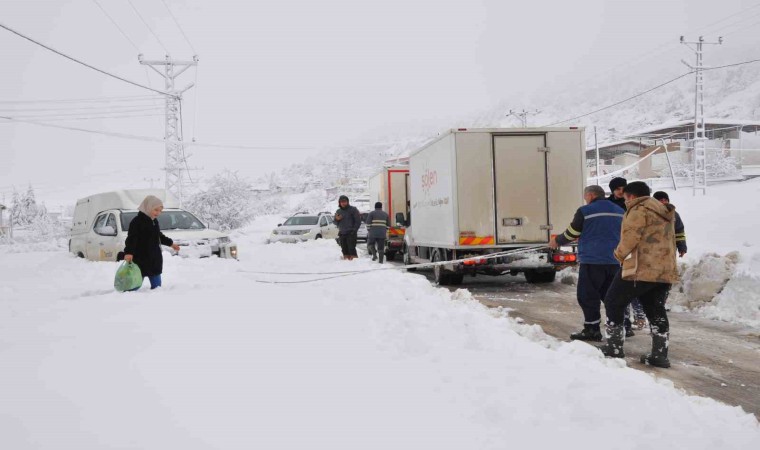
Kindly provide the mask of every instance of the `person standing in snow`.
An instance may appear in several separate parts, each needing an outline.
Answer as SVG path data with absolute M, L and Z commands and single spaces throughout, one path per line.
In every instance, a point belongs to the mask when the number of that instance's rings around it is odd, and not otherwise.
M 613 253 L 620 240 L 620 233 L 624 210 L 614 203 L 605 200 L 605 194 L 602 187 L 594 185 L 584 188 L 584 198 L 586 205 L 577 210 L 572 222 L 564 233 L 551 240 L 550 247 L 555 249 L 578 239 L 579 273 L 577 289 L 577 300 L 583 312 L 584 326 L 582 330 L 570 335 L 570 340 L 596 341 L 601 342 L 603 338 L 600 328 L 601 318 L 601 303 L 620 266 Z
M 625 323 L 626 337 L 633 337 L 635 334 L 633 330 L 634 323 L 638 329 L 643 329 L 646 323 L 645 314 L 641 305 L 638 299 L 633 299 L 630 305 L 625 312 Z M 626 209 L 625 200 L 623 192 L 627 182 L 626 178 L 617 177 L 610 180 L 609 187 L 611 194 L 607 199 L 620 207 L 625 211 Z M 630 318 L 632 314 L 635 318 L 633 323 Z
M 389 215 L 383 211 L 381 202 L 375 202 L 375 210 L 369 213 L 366 219 L 366 223 L 368 230 L 368 237 L 367 246 L 368 250 L 372 256 L 372 260 L 374 261 L 379 259 L 379 263 L 383 265 L 384 259 L 385 244 L 390 223 Z
M 361 226 L 361 215 L 357 208 L 349 204 L 349 200 L 347 196 L 343 195 L 339 197 L 339 208 L 333 217 L 338 224 L 339 232 L 339 241 L 342 251 L 343 259 L 352 260 L 358 256 L 356 248 L 358 230 Z
M 622 266 L 606 294 L 605 303 L 609 336 L 605 345 L 598 347 L 606 357 L 623 358 L 625 335 L 623 322 L 625 309 L 633 298 L 639 298 L 652 328 L 652 352 L 639 358 L 642 363 L 664 368 L 671 367 L 668 357 L 669 325 L 665 304 L 670 287 L 679 280 L 676 262 L 675 231 L 675 206 L 661 203 L 650 196 L 650 189 L 644 182 L 632 182 L 624 188 L 627 210 L 623 219 L 620 242 L 613 253 Z
M 679 213 L 676 210 L 675 215 L 675 230 L 676 246 L 679 256 L 682 257 L 687 253 L 687 249 L 685 228 Z M 666 205 L 670 204 L 669 195 L 663 191 L 658 191 L 653 194 L 653 198 L 661 202 L 662 204 Z
M 135 263 L 140 269 L 143 276 L 148 278 L 152 289 L 160 287 L 163 261 L 161 245 L 169 246 L 176 251 L 180 250 L 179 246 L 161 232 L 157 218 L 163 212 L 163 204 L 160 199 L 152 195 L 148 195 L 139 206 L 137 215 L 130 223 L 124 249 L 124 261 Z

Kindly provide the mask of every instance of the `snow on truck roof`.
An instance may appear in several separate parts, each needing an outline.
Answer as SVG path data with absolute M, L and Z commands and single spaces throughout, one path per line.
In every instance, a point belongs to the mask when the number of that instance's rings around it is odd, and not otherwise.
M 83 198 L 77 201 L 77 205 L 88 202 L 92 203 L 99 206 L 98 210 L 114 209 L 135 210 L 139 207 L 140 203 L 149 195 L 153 195 L 164 201 L 164 208 L 179 208 L 179 203 L 177 199 L 169 193 L 161 189 L 135 189 L 133 190 L 123 190 L 100 193 Z
M 418 153 L 446 137 L 452 134 L 465 133 L 493 133 L 497 134 L 502 133 L 506 135 L 513 134 L 535 134 L 551 132 L 575 132 L 584 131 L 586 127 L 578 126 L 571 126 L 567 127 L 545 127 L 521 128 L 517 127 L 507 128 L 457 128 L 451 129 L 440 135 L 428 141 L 421 146 L 409 152 L 410 157 Z

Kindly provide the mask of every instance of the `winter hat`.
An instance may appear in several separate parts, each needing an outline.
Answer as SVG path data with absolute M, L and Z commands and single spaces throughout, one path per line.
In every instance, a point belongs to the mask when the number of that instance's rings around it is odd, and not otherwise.
M 138 208 L 140 212 L 142 212 L 150 217 L 150 212 L 155 208 L 159 206 L 163 206 L 163 202 L 157 197 L 152 195 L 148 195 L 142 202 Z
M 375 209 L 382 209 L 383 206 L 381 202 L 376 202 L 375 205 Z
M 663 200 L 664 199 L 668 201 L 669 203 L 669 196 L 666 192 L 662 191 L 658 191 L 653 194 L 653 198 L 654 198 L 659 201 Z
M 621 177 L 616 177 L 611 180 L 609 184 L 610 192 L 614 192 L 617 188 L 624 187 L 628 184 L 626 179 Z
M 345 195 L 341 195 L 339 198 L 339 204 L 340 202 L 346 200 L 344 201 L 349 202 L 349 198 Z

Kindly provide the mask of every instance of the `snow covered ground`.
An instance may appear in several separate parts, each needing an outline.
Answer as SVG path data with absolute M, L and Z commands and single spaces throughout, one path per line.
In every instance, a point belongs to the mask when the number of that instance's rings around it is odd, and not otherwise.
M 684 292 L 673 296 L 674 302 L 690 308 L 707 317 L 739 323 L 760 329 L 760 178 L 748 181 L 731 183 L 709 187 L 707 197 L 700 194 L 694 196 L 691 189 L 681 189 L 677 191 L 668 191 L 671 200 L 684 221 L 689 251 L 684 260 Z
M 74 258 L 56 246 L 31 248 L 29 252 L 8 252 L 8 246 L 0 247 L 0 443 L 7 449 L 200 448 L 415 448 L 588 448 L 590 441 L 620 449 L 639 448 L 651 439 L 661 446 L 697 449 L 760 449 L 760 426 L 754 416 L 708 399 L 686 396 L 667 382 L 605 359 L 586 343 L 559 343 L 535 327 L 518 324 L 500 311 L 483 308 L 464 289 L 456 292 L 435 288 L 422 276 L 387 270 L 302 284 L 263 284 L 256 281 L 292 281 L 319 278 L 311 275 L 281 276 L 253 272 L 323 272 L 378 268 L 367 260 L 342 262 L 335 242 L 320 241 L 297 245 L 263 244 L 277 218 L 269 217 L 236 234 L 242 260 L 166 258 L 163 289 L 119 294 L 112 287 L 116 263 L 94 263 Z M 687 227 L 698 219 L 684 212 Z

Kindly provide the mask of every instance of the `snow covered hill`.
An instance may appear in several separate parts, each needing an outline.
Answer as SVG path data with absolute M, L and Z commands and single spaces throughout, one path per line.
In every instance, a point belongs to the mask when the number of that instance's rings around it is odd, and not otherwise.
M 461 127 L 514 127 L 520 124 L 515 118 L 506 116 L 509 109 L 540 109 L 540 115 L 530 117 L 529 125 L 543 126 L 591 112 L 636 95 L 688 71 L 678 60 L 690 56 L 676 45 L 668 47 L 669 51 L 640 61 L 632 66 L 622 65 L 610 73 L 600 73 L 580 83 L 565 81 L 562 74 L 558 71 L 556 83 L 536 92 L 530 92 L 494 102 L 494 106 L 474 115 L 462 115 L 459 121 L 439 124 L 434 128 L 422 128 L 416 124 L 378 127 L 374 136 L 364 142 L 349 143 L 344 146 L 325 149 L 320 155 L 270 176 L 269 180 L 289 186 L 306 186 L 315 180 L 328 180 L 334 182 L 342 178 L 366 178 L 378 171 L 383 161 L 404 156 L 446 130 Z M 689 75 L 669 85 L 605 111 L 561 124 L 588 127 L 587 140 L 593 142 L 592 127 L 597 126 L 599 143 L 615 141 L 648 127 L 674 121 L 692 119 L 694 112 L 694 75 Z M 729 118 L 733 120 L 760 120 L 760 62 L 705 72 L 705 112 L 711 118 Z M 725 46 L 711 55 L 708 67 L 756 59 L 760 56 L 754 47 L 739 47 Z
M 61 250 L 12 253 L 0 248 L 0 418 L 3 447 L 15 449 L 194 448 L 378 448 L 588 448 L 589 436 L 620 449 L 639 449 L 643 437 L 657 436 L 658 445 L 695 449 L 744 449 L 760 447 L 760 426 L 754 416 L 708 399 L 685 396 L 666 382 L 606 359 L 585 343 L 559 343 L 534 327 L 518 324 L 499 311 L 486 309 L 461 290 L 454 293 L 434 287 L 422 276 L 387 270 L 300 284 L 269 284 L 322 278 L 318 275 L 282 276 L 263 272 L 330 272 L 378 268 L 365 260 L 341 262 L 334 241 L 316 241 L 300 245 L 262 244 L 277 218 L 261 219 L 235 236 L 241 246 L 241 262 L 217 259 L 198 260 L 166 257 L 163 289 L 120 294 L 111 288 L 116 264 L 78 260 Z M 688 212 L 687 225 L 698 220 Z

